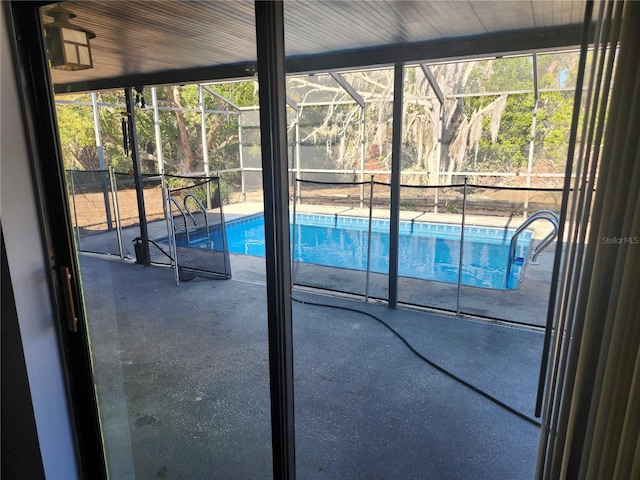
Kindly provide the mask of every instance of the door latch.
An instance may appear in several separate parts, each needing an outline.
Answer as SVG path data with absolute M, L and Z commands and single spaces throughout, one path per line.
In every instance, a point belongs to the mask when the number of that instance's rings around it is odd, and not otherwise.
M 70 331 L 77 332 L 77 327 L 78 321 L 75 310 L 74 302 L 74 298 L 71 280 L 71 273 L 69 267 L 61 267 L 62 287 L 64 295 L 64 299 L 68 322 L 68 327 Z

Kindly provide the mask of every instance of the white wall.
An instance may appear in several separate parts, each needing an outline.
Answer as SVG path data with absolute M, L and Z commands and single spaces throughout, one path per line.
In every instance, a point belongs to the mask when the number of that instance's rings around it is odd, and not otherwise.
M 53 314 L 46 273 L 46 266 L 28 154 L 19 101 L 19 92 L 15 80 L 8 33 L 5 23 L 4 9 L 0 8 L 0 21 L 2 36 L 0 40 L 1 64 L 1 90 L 0 215 L 15 298 L 39 441 L 45 473 L 48 479 L 72 480 L 78 478 L 69 411 L 65 390 L 60 352 L 53 322 Z

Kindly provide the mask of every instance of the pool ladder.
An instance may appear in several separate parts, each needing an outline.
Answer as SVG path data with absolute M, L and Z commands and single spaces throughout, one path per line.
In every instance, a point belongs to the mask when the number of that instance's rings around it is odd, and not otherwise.
M 509 255 L 506 274 L 505 287 L 508 288 L 508 284 L 515 255 L 518 236 L 529 226 L 536 220 L 548 220 L 552 225 L 553 229 L 540 243 L 533 251 L 531 254 L 530 264 L 537 264 L 536 260 L 540 253 L 557 238 L 559 219 L 555 212 L 548 210 L 539 210 L 532 215 L 520 225 L 514 234 L 511 239 L 510 246 Z
M 199 225 L 188 205 L 187 201 L 190 197 L 195 201 L 199 209 L 202 213 L 204 217 L 204 221 L 207 238 L 209 238 L 209 228 L 207 212 L 201 201 L 193 194 L 188 194 L 184 197 L 183 202 L 184 208 L 182 208 L 175 198 L 176 197 L 169 196 L 169 201 L 176 206 L 183 220 L 185 233 L 187 242 L 187 245 L 190 245 L 190 233 L 187 215 L 191 220 L 195 229 L 192 231 L 196 231 Z M 174 222 L 172 221 L 174 233 L 177 230 Z
M 195 201 L 199 209 L 203 214 L 206 237 L 209 240 L 209 233 L 210 233 L 207 213 L 206 209 L 201 201 L 193 194 L 188 194 L 184 197 L 183 204 L 186 212 L 190 217 L 194 223 L 194 227 L 198 228 L 198 222 L 197 222 L 188 206 L 187 199 L 191 198 Z

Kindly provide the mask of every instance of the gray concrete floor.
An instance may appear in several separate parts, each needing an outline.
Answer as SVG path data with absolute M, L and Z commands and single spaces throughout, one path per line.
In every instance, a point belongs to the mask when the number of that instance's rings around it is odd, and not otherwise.
M 210 280 L 199 278 L 176 287 L 170 269 L 81 256 L 81 268 L 95 376 L 110 473 L 113 479 L 271 479 L 271 467 L 266 302 L 262 260 L 242 258 L 235 266 L 233 280 Z M 294 303 L 294 335 L 297 474 L 302 479 L 532 479 L 540 430 L 424 363 L 388 330 L 371 318 L 355 312 Z M 400 332 L 418 351 L 462 378 L 530 416 L 533 412 L 542 344 L 541 332 L 408 310 L 391 310 L 386 307 L 296 291 L 295 296 L 306 300 L 359 309 L 380 316 Z

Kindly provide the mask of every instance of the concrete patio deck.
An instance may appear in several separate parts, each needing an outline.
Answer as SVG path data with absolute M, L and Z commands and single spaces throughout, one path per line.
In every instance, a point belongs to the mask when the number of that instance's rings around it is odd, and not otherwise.
M 175 287 L 172 270 L 82 256 L 81 269 L 97 388 L 110 474 L 115 479 L 271 479 L 270 418 L 265 284 L 261 283 L 259 261 L 244 270 L 237 267 L 232 280 L 197 279 Z M 354 312 L 294 303 L 294 329 L 297 474 L 300 479 L 521 479 L 533 477 L 539 429 L 436 370 L 411 353 L 403 343 L 374 319 Z M 387 321 L 424 355 L 455 374 L 529 416 L 533 412 L 543 336 L 540 332 L 370 304 L 296 291 L 295 296 L 305 300 L 363 310 Z

